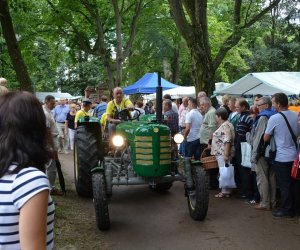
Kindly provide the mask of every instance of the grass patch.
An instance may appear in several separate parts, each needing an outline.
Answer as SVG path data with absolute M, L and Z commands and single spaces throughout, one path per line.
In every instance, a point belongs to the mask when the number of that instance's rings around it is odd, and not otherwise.
M 90 249 L 110 249 L 104 241 L 104 234 L 96 228 L 96 224 L 94 211 L 92 203 L 92 199 L 83 199 L 78 197 L 75 191 L 74 191 L 67 187 L 67 196 L 54 196 L 52 197 L 55 203 L 55 225 L 54 229 L 55 237 L 55 249 L 73 250 Z

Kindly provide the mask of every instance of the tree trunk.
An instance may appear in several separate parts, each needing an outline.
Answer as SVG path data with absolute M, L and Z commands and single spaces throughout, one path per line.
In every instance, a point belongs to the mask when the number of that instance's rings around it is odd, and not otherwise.
M 180 33 L 186 41 L 191 53 L 193 65 L 193 75 L 196 91 L 207 91 L 208 96 L 212 94 L 215 87 L 214 80 L 216 72 L 229 50 L 238 44 L 242 36 L 242 33 L 248 28 L 258 21 L 267 13 L 276 6 L 277 6 L 280 0 L 275 0 L 255 15 L 252 16 L 250 20 L 245 19 L 242 25 L 241 18 L 242 0 L 234 0 L 234 6 L 232 34 L 227 37 L 220 47 L 219 50 L 214 59 L 212 59 L 208 31 L 207 8 L 207 0 L 168 0 L 172 16 Z
M 276 12 L 277 12 L 276 8 L 275 8 L 271 10 L 271 48 L 274 49 L 275 47 L 275 42 L 276 26 L 276 17 L 277 19 Z M 275 67 L 276 67 L 273 59 L 272 61 L 271 59 L 270 66 L 271 71 L 275 71 Z
M 8 51 L 10 57 L 18 80 L 20 84 L 20 89 L 26 91 L 33 92 L 33 85 L 28 72 L 27 67 L 22 57 L 18 44 L 15 34 L 13 25 L 9 10 L 9 8 L 7 0 L 0 0 L 0 20 L 4 37 Z
M 296 70 L 296 71 L 300 71 L 300 50 L 298 50 L 297 54 L 296 58 L 297 56 Z M 300 31 L 298 31 L 298 41 L 300 44 L 300 33 L 299 35 Z
M 120 86 L 122 82 L 122 76 L 123 56 L 123 50 L 122 31 L 122 22 L 117 0 L 112 0 L 113 7 L 114 9 L 116 25 L 116 35 L 117 39 L 116 54 L 116 86 Z
M 201 91 L 205 91 L 207 94 L 207 96 L 211 96 L 215 88 L 214 84 L 215 72 L 214 70 L 208 70 L 208 67 L 203 66 L 203 58 L 198 54 L 193 51 L 192 56 L 192 74 L 194 81 L 196 92 L 197 93 Z
M 172 62 L 171 66 L 172 70 L 172 83 L 176 84 L 178 82 L 179 76 L 179 62 L 180 56 L 179 49 L 177 46 L 174 50 L 174 53 Z
M 117 86 L 114 80 L 112 69 L 110 61 L 110 56 L 106 54 L 102 56 L 101 57 L 105 70 L 106 74 L 106 82 L 109 90 L 112 90 Z

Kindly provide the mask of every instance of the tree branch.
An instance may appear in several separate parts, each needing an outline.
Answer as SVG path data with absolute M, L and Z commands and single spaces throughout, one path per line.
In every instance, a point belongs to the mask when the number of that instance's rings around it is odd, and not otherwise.
M 77 28 L 72 21 L 69 20 L 62 15 L 60 15 L 60 12 L 54 5 L 50 0 L 46 0 L 47 2 L 53 10 L 59 17 L 60 18 L 66 23 L 70 25 L 76 38 L 77 43 L 79 44 L 82 49 L 88 53 L 92 54 L 96 54 L 95 53 L 90 46 L 89 42 L 85 40 L 85 39 Z
M 269 7 L 264 8 L 261 12 L 256 15 L 248 22 L 244 24 L 241 28 L 242 29 L 248 28 L 258 21 L 259 20 L 267 13 L 272 9 L 278 5 L 281 0 L 273 0 L 275 1 L 268 6 Z
M 80 0 L 81 2 L 85 7 L 93 18 L 96 25 L 97 38 L 92 50 L 95 52 L 96 51 L 98 51 L 99 55 L 103 57 L 101 58 L 104 58 L 106 53 L 105 42 L 105 37 L 102 23 L 99 16 L 97 9 L 92 7 L 88 0 Z
M 88 22 L 89 24 L 93 25 L 93 22 L 92 21 L 86 14 L 79 10 L 74 11 L 77 12 L 81 14 Z
M 250 0 L 250 4 L 249 2 L 248 6 L 245 16 L 245 23 L 246 23 L 248 19 L 251 6 L 253 2 L 253 0 Z
M 122 2 L 120 11 L 122 14 L 125 6 L 125 2 L 124 4 L 125 0 L 122 0 Z
M 274 2 L 267 7 L 263 9 L 260 13 L 254 16 L 249 22 L 245 24 L 241 27 L 240 28 L 236 27 L 235 28 L 233 32 L 225 41 L 220 48 L 214 60 L 213 61 L 213 66 L 215 70 L 217 69 L 226 55 L 230 49 L 237 45 L 240 40 L 241 39 L 243 30 L 250 27 L 251 26 L 256 22 L 260 20 L 263 16 L 273 8 L 279 4 L 280 0 L 275 0 Z
M 199 20 L 196 20 L 200 17 L 195 14 L 195 13 L 199 13 L 199 8 L 198 10 L 199 4 L 195 2 L 197 1 L 187 0 L 182 0 L 182 3 L 191 20 L 193 26 L 194 25 L 199 26 Z M 178 2 L 180 2 L 179 0 Z
M 235 0 L 234 9 L 234 21 L 235 25 L 239 25 L 241 20 L 240 13 L 241 12 L 242 0 Z
M 175 21 L 177 27 L 180 33 L 187 42 L 190 46 L 192 41 L 193 35 L 192 28 L 188 22 L 185 15 L 183 8 L 179 0 L 168 0 L 169 2 L 170 7 L 171 11 L 171 14 Z
M 116 25 L 116 29 L 117 43 L 116 54 L 117 52 L 117 61 L 119 61 L 120 59 L 121 63 L 123 59 L 122 56 L 122 26 L 120 13 L 118 5 L 118 1 L 116 0 L 112 0 L 112 4 L 114 9 Z
M 222 45 L 218 52 L 218 53 L 213 61 L 213 68 L 216 70 L 222 62 L 224 58 L 230 49 L 237 45 L 241 38 L 241 34 L 236 32 L 232 34 L 225 40 L 225 41 Z
M 138 18 L 140 14 L 142 8 L 143 0 L 138 0 L 137 4 L 136 2 L 135 12 L 132 18 L 129 38 L 123 51 L 123 60 L 128 57 L 130 49 L 131 49 L 136 33 L 137 25 Z
M 7 0 L 0 0 L 0 22 L 2 29 L 2 33 L 5 40 L 7 49 L 18 81 L 22 90 L 33 92 L 33 85 L 27 67 L 23 58 L 16 38 L 15 31 L 13 25 Z

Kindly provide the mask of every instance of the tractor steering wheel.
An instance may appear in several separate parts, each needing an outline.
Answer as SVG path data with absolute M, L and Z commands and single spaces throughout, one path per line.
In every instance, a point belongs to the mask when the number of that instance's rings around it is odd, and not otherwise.
M 141 111 L 140 110 L 135 108 L 134 111 L 137 111 L 137 116 L 135 118 L 129 119 L 132 120 L 138 120 L 139 122 L 139 118 L 141 114 Z
M 137 116 L 134 118 L 130 118 L 131 116 L 129 114 L 130 111 L 126 108 L 122 110 L 118 113 L 118 114 L 121 121 L 135 120 L 139 120 L 139 118 L 141 114 L 140 110 L 136 109 L 133 110 L 137 111 Z
M 129 110 L 126 108 L 118 112 L 118 116 L 121 121 L 128 121 L 130 116 Z

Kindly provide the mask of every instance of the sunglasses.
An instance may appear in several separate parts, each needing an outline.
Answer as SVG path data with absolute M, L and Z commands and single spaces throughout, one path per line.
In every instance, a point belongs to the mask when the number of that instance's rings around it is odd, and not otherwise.
M 261 104 L 256 105 L 259 107 L 266 104 L 267 103 L 263 103 Z

